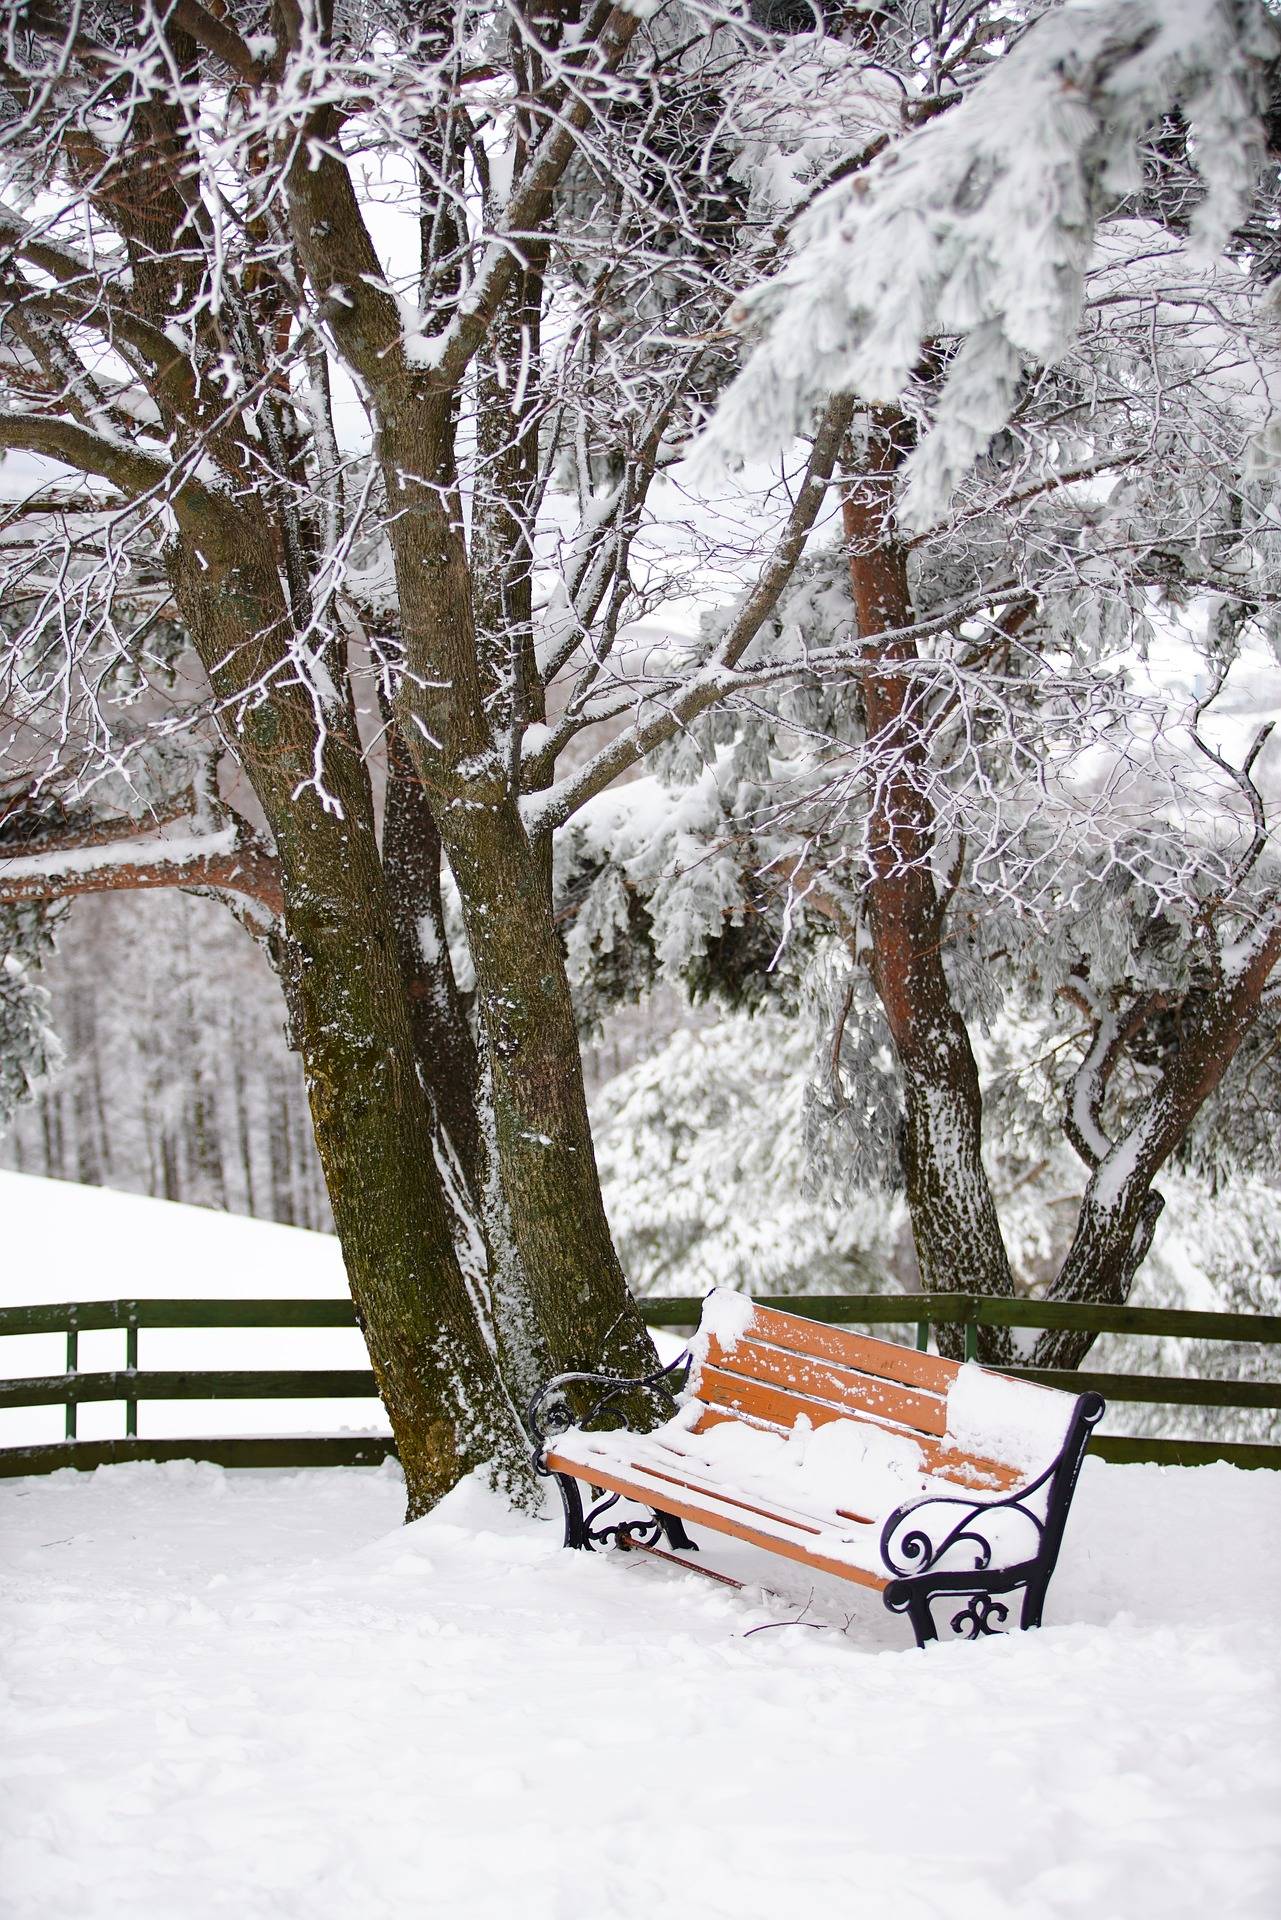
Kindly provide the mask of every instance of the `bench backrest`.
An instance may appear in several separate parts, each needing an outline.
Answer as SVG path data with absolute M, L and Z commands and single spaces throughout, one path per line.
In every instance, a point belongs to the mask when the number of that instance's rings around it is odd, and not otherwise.
M 716 1289 L 706 1300 L 687 1389 L 704 1407 L 695 1430 L 732 1418 L 787 1432 L 802 1415 L 814 1426 L 847 1417 L 911 1436 L 920 1446 L 925 1470 L 965 1485 L 1006 1490 L 1049 1464 L 1061 1444 L 1076 1401 L 1073 1396 L 773 1309 L 762 1307 L 727 1289 Z

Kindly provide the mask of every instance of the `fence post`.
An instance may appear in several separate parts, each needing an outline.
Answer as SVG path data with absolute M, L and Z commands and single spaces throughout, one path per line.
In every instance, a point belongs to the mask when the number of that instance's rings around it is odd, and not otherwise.
M 78 1320 L 76 1307 L 72 1307 L 69 1311 L 67 1324 L 66 1373 L 71 1376 L 76 1375 L 78 1368 Z M 70 1394 L 65 1404 L 65 1439 L 74 1440 L 77 1435 L 77 1402 Z
M 130 1302 L 128 1310 L 126 1345 L 126 1370 L 131 1374 L 136 1373 L 138 1364 L 138 1319 L 136 1303 Z M 125 1425 L 126 1437 L 137 1437 L 138 1405 L 136 1398 L 127 1398 L 125 1407 L 126 1417 Z

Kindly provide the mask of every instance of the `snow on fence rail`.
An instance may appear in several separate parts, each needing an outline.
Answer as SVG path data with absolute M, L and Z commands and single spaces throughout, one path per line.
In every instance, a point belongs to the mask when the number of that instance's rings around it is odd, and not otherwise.
M 141 1400 L 369 1399 L 377 1390 L 369 1369 L 285 1370 L 139 1370 L 138 1354 L 141 1329 L 353 1328 L 357 1323 L 349 1299 L 324 1299 L 116 1300 L 0 1308 L 0 1337 L 56 1333 L 66 1334 L 66 1371 L 58 1375 L 0 1379 L 0 1408 L 64 1405 L 67 1437 L 62 1442 L 0 1448 L 0 1477 L 137 1460 L 203 1459 L 227 1466 L 274 1467 L 378 1464 L 395 1450 L 390 1436 L 372 1434 L 139 1438 L 137 1408 Z M 975 1357 L 979 1326 L 1045 1328 L 1281 1345 L 1281 1316 L 1026 1300 L 964 1294 L 763 1296 L 760 1303 L 828 1322 L 864 1327 L 915 1322 L 918 1347 L 926 1349 L 933 1327 L 962 1326 L 966 1358 Z M 1281 1380 L 1228 1380 L 1011 1366 L 1003 1372 L 1077 1392 L 1096 1390 L 1112 1401 L 1217 1408 L 1281 1409 Z M 1221 1460 L 1243 1467 L 1281 1467 L 1281 1444 L 1095 1434 L 1091 1451 L 1110 1462 L 1191 1465 Z M 127 1333 L 124 1370 L 78 1370 L 79 1334 L 113 1329 Z M 77 1406 L 102 1400 L 125 1403 L 125 1438 L 88 1441 L 77 1439 Z M 696 1325 L 701 1303 L 690 1296 L 643 1301 L 649 1324 L 680 1329 Z

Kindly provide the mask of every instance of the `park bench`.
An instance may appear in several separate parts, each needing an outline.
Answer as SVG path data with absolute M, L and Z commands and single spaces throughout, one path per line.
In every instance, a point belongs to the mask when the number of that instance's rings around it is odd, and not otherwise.
M 908 1615 L 921 1646 L 945 1631 L 967 1638 L 1038 1625 L 1085 1447 L 1105 1405 L 1098 1393 L 1074 1395 L 759 1306 L 742 1294 L 719 1288 L 706 1297 L 698 1335 L 678 1361 L 642 1382 L 584 1373 L 559 1375 L 536 1398 L 529 1412 L 539 1471 L 555 1477 L 563 1501 L 567 1548 L 632 1548 L 695 1566 L 686 1520 L 808 1566 L 881 1591 L 886 1607 Z M 670 1417 L 652 1431 L 635 1432 L 617 1421 L 618 1403 L 642 1393 L 665 1394 Z M 600 1388 L 591 1411 L 571 1425 L 570 1389 Z M 638 1503 L 644 1513 L 628 1518 L 622 1502 Z

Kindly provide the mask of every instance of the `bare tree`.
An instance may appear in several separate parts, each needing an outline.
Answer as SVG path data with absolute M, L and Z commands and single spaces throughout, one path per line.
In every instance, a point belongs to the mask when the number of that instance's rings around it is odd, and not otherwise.
M 80 837 L 41 832 L 9 847 L 3 898 L 44 899 L 102 885 L 185 885 L 215 892 L 265 944 L 281 980 L 354 1297 L 409 1481 L 411 1511 L 421 1511 L 473 1463 L 497 1458 L 514 1486 L 524 1471 L 517 1407 L 550 1371 L 583 1363 L 642 1373 L 653 1359 L 604 1220 L 551 886 L 551 834 L 619 774 L 761 671 L 745 666 L 817 520 L 852 408 L 834 400 L 790 460 L 720 516 L 690 507 L 668 473 L 730 365 L 724 316 L 777 237 L 741 228 L 726 104 L 769 42 L 719 7 L 442 6 L 105 0 L 69 8 L 41 0 L 5 15 L 0 446 L 19 457 L 6 511 L 6 707 L 18 805 L 59 797 Z M 662 635 L 691 580 L 755 579 L 709 639 Z M 441 876 L 459 903 L 472 982 L 454 971 Z

